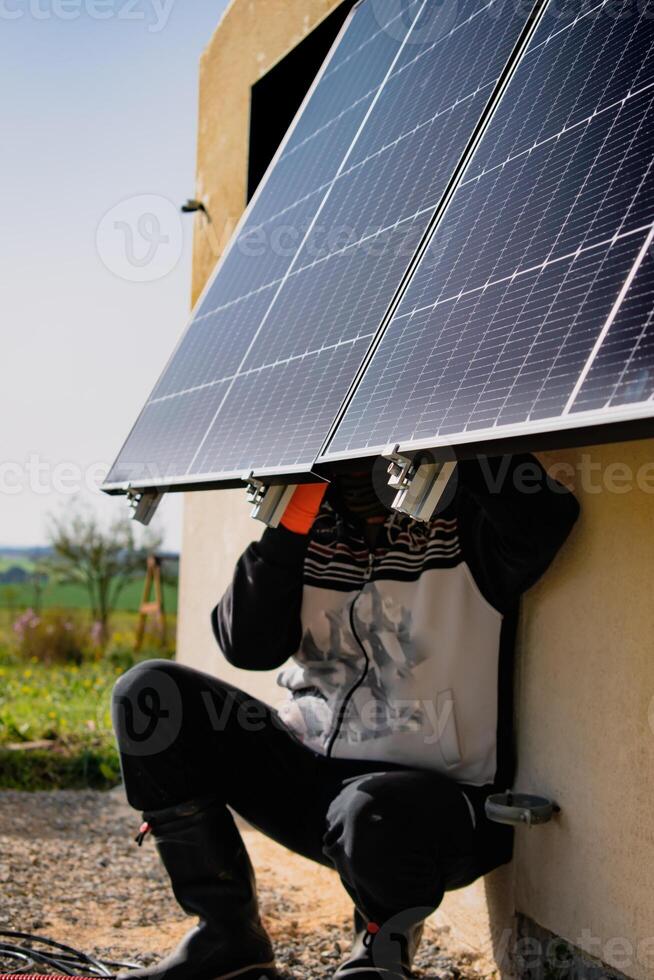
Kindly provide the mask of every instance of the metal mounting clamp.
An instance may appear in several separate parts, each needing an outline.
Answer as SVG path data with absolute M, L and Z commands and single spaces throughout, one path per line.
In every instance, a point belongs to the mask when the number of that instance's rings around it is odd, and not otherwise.
M 432 518 L 456 469 L 456 461 L 436 461 L 422 457 L 410 458 L 399 453 L 396 448 L 382 455 L 391 462 L 388 468 L 389 477 L 388 482 L 389 486 L 397 491 L 392 504 L 393 509 L 406 514 L 418 521 L 426 522 Z
M 532 826 L 549 822 L 555 814 L 560 812 L 560 806 L 545 798 L 528 794 L 507 792 L 502 794 L 490 794 L 485 801 L 485 810 L 487 818 L 494 822 L 516 826 L 523 825 Z
M 134 489 L 128 486 L 127 493 L 127 497 L 128 503 L 132 511 L 131 519 L 146 526 L 149 525 L 164 495 L 163 492 L 152 490 L 145 491 Z
M 267 485 L 250 476 L 247 481 L 247 499 L 253 506 L 250 517 L 261 521 L 270 527 L 277 527 L 296 488 L 296 485 Z

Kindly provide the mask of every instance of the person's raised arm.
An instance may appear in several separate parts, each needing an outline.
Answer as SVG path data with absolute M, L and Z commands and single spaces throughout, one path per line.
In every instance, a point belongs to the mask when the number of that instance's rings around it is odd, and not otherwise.
M 307 548 L 309 532 L 318 512 L 328 484 L 323 483 L 298 486 L 277 528 L 267 528 L 259 541 L 250 545 L 238 560 L 232 582 L 212 613 L 212 626 L 218 643 L 227 660 L 235 666 L 252 670 L 268 670 L 281 666 L 299 647 L 301 639 L 301 610 L 304 560 Z
M 579 506 L 574 495 L 561 484 L 549 477 L 539 461 L 533 455 L 523 454 L 510 457 L 461 461 L 458 465 L 457 505 L 461 538 L 464 555 L 480 590 L 496 609 L 504 611 L 514 604 L 520 594 L 532 586 L 545 571 L 570 532 L 579 514 Z

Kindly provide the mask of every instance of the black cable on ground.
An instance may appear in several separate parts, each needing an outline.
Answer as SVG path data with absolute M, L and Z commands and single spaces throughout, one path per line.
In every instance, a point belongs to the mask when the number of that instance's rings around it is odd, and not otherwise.
M 29 970 L 46 969 L 58 971 L 60 975 L 73 977 L 100 978 L 114 978 L 118 969 L 126 969 L 135 968 L 136 964 L 122 963 L 98 959 L 74 948 L 45 937 L 14 931 L 0 931 L 0 977 L 21 976 L 27 980 Z

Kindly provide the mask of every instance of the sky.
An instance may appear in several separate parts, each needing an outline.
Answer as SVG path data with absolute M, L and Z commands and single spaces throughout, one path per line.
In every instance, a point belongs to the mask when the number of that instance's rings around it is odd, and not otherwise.
M 178 206 L 194 194 L 198 61 L 226 5 L 226 0 L 0 0 L 0 83 L 2 87 L 0 187 L 0 546 L 31 546 L 46 543 L 48 516 L 83 502 L 106 520 L 127 510 L 124 498 L 110 498 L 95 489 L 120 447 L 186 323 L 189 313 L 193 216 L 181 216 Z M 168 550 L 181 545 L 181 496 L 167 495 L 157 517 Z

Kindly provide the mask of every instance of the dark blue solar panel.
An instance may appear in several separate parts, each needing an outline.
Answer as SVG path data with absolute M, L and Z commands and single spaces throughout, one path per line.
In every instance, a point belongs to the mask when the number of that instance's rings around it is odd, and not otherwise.
M 254 469 L 310 467 L 442 195 L 524 26 L 528 3 L 517 10 L 513 0 L 462 0 L 458 4 L 398 3 L 387 0 L 366 0 L 355 12 L 350 25 L 196 312 L 195 318 L 150 400 L 183 398 L 186 391 L 224 387 L 211 424 L 198 441 L 195 429 L 185 442 L 195 449 L 183 475 L 193 479 Z M 130 439 L 140 437 L 138 423 Z
M 249 325 L 254 321 L 260 321 L 272 301 L 274 286 L 269 285 L 240 300 L 213 311 L 197 315 L 184 335 L 169 364 L 154 390 L 150 401 L 188 390 L 188 378 L 192 379 L 194 388 L 215 384 L 216 374 L 226 379 L 238 369 L 251 339 Z
M 174 478 L 185 472 L 192 458 L 198 443 L 210 423 L 224 393 L 225 383 L 205 389 L 193 390 L 178 396 L 151 401 L 144 407 L 123 449 L 112 470 L 112 478 L 116 483 L 146 481 L 148 485 L 156 485 L 168 478 Z
M 425 230 L 434 209 L 509 56 L 524 20 L 503 3 L 504 17 L 490 20 L 488 4 L 463 3 L 452 13 L 445 33 L 421 34 L 420 44 L 404 46 L 402 61 L 391 74 L 337 180 L 331 186 L 322 209 L 241 369 L 258 374 L 259 383 L 250 387 L 248 409 L 266 438 L 248 440 L 242 456 L 232 440 L 241 418 L 242 385 L 235 385 L 217 418 L 194 465 L 200 472 L 213 469 L 218 459 L 242 466 L 246 459 L 262 468 L 310 465 L 319 450 L 327 430 L 372 339 Z M 298 403 L 296 390 L 279 380 L 298 371 L 308 374 L 303 389 L 308 401 Z M 303 424 L 297 427 L 298 411 L 303 414 Z
M 652 122 L 654 110 L 654 8 L 651 3 L 617 9 L 613 3 L 581 6 L 576 1 L 551 4 L 536 33 L 361 382 L 330 445 L 329 455 L 401 443 L 437 444 L 497 436 L 568 416 L 583 407 L 608 405 L 591 392 L 611 362 L 615 382 L 622 371 L 642 378 L 652 297 L 644 274 L 637 275 L 620 315 L 613 319 L 625 285 L 637 270 L 654 217 L 654 183 L 652 179 Z M 640 339 L 640 366 L 636 366 L 626 340 L 626 331 Z M 625 397 L 626 381 L 615 388 L 610 405 Z M 596 351 L 610 322 L 601 356 Z M 587 370 L 593 358 L 599 358 L 595 372 Z

